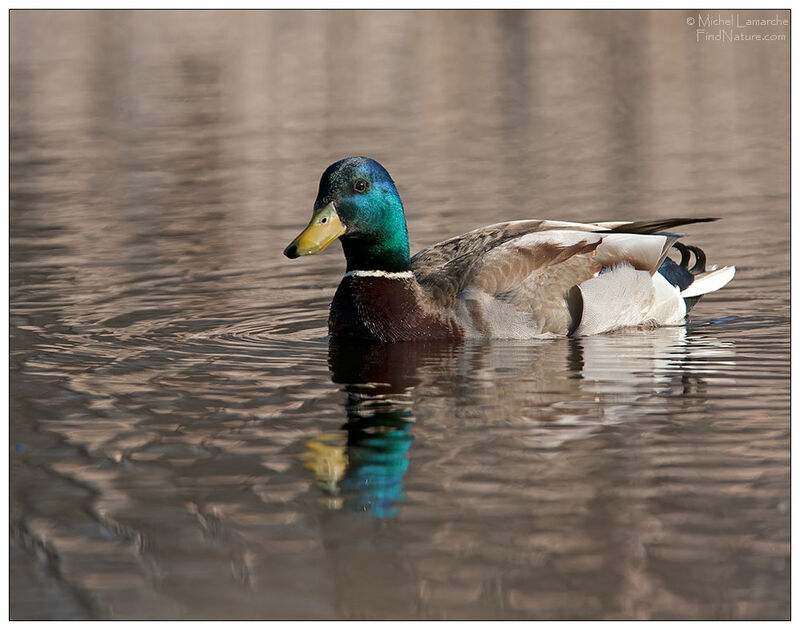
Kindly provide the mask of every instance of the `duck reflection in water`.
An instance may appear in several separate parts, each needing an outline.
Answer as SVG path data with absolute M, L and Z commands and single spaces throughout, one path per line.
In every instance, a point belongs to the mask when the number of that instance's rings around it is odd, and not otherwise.
M 703 375 L 708 358 L 733 360 L 732 350 L 683 327 L 669 327 L 652 330 L 634 330 L 585 338 L 517 342 L 509 341 L 482 341 L 474 344 L 443 341 L 411 342 L 388 344 L 336 339 L 329 341 L 329 365 L 334 383 L 341 384 L 348 397 L 344 405 L 347 420 L 340 432 L 322 434 L 307 442 L 307 466 L 313 470 L 319 487 L 326 493 L 322 504 L 331 509 L 368 513 L 376 518 L 397 517 L 404 497 L 404 477 L 408 471 L 416 414 L 443 430 L 472 423 L 483 425 L 494 437 L 513 431 L 517 444 L 536 451 L 561 449 L 571 442 L 588 438 L 610 425 L 638 421 L 642 415 L 659 412 L 663 397 L 674 397 L 684 402 L 672 403 L 672 409 L 693 404 L 693 397 L 705 395 Z M 459 392 L 448 409 L 432 405 L 431 385 Z M 412 394 L 420 385 L 422 394 L 412 399 Z M 455 437 L 454 448 L 464 443 Z
M 399 512 L 399 503 L 405 499 L 403 480 L 409 466 L 409 450 L 413 441 L 412 429 L 415 419 L 413 414 L 411 392 L 421 381 L 417 374 L 417 368 L 431 361 L 439 361 L 446 355 L 458 352 L 458 345 L 447 341 L 410 342 L 389 344 L 331 338 L 329 348 L 329 364 L 333 382 L 341 384 L 347 395 L 345 406 L 347 421 L 342 428 L 344 433 L 321 434 L 307 443 L 308 467 L 314 471 L 317 483 L 327 494 L 322 504 L 330 508 L 367 513 L 378 518 L 395 517 Z

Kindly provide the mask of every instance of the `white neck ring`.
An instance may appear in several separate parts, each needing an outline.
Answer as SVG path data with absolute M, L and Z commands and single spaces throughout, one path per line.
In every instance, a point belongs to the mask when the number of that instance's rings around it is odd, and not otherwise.
M 398 279 L 413 278 L 414 276 L 412 271 L 391 272 L 376 270 L 353 270 L 345 273 L 343 277 L 379 277 L 391 279 Z

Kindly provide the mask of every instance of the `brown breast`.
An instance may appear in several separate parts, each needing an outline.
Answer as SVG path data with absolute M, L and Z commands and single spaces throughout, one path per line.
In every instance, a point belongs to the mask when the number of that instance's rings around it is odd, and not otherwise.
M 463 332 L 449 317 L 439 315 L 426 308 L 422 289 L 412 275 L 389 274 L 381 275 L 375 272 L 357 272 L 345 275 L 338 288 L 331 305 L 329 320 L 329 333 L 334 336 L 367 339 L 384 342 L 407 341 L 424 339 L 463 338 Z

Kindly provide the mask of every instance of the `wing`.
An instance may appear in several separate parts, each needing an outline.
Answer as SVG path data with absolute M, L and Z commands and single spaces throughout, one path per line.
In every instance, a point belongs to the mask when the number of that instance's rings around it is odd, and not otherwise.
M 417 279 L 429 292 L 437 305 L 444 306 L 450 305 L 472 276 L 473 272 L 480 268 L 482 259 L 491 252 L 521 237 L 535 233 L 569 229 L 576 231 L 607 231 L 607 228 L 592 224 L 588 224 L 541 220 L 522 220 L 495 224 L 477 229 L 436 244 L 417 253 L 411 258 L 410 265 Z
M 622 266 L 631 267 L 631 273 L 613 273 L 598 279 L 598 296 L 622 295 L 632 302 L 631 320 L 638 317 L 638 309 L 646 313 L 653 298 L 651 277 L 665 259 L 669 249 L 678 239 L 678 235 L 649 233 L 696 220 L 676 219 L 656 222 L 585 224 L 548 221 L 520 221 L 489 226 L 449 240 L 422 251 L 412 259 L 412 269 L 437 308 L 455 309 L 461 322 L 467 321 L 479 335 L 530 336 L 530 332 L 562 334 L 574 330 L 586 304 L 573 287 L 597 276 L 603 271 Z

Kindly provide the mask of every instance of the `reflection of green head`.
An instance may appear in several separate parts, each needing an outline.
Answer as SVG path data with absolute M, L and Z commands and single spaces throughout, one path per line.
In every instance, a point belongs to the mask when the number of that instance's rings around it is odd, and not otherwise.
M 392 403 L 375 400 L 369 401 L 369 412 L 364 413 L 364 400 L 358 397 L 357 401 L 348 403 L 348 422 L 344 427 L 348 433 L 348 470 L 341 483 L 345 506 L 354 511 L 367 512 L 379 518 L 396 516 L 400 510 L 396 504 L 404 499 L 403 478 L 409 466 L 408 452 L 413 441 L 410 431 L 414 421 L 409 409 L 398 407 Z M 383 407 L 381 411 L 374 410 Z
M 342 384 L 347 396 L 345 407 L 347 422 L 343 428 L 346 432 L 346 446 L 339 440 L 335 457 L 328 455 L 318 468 L 327 471 L 323 488 L 334 495 L 330 506 L 368 513 L 379 518 L 397 516 L 399 504 L 404 498 L 404 476 L 409 466 L 409 450 L 413 441 L 411 430 L 414 423 L 410 390 L 420 383 L 419 366 L 450 357 L 461 350 L 448 341 L 436 342 L 387 344 L 333 338 L 329 341 L 329 364 L 334 382 Z M 323 475 L 317 474 L 318 483 Z

